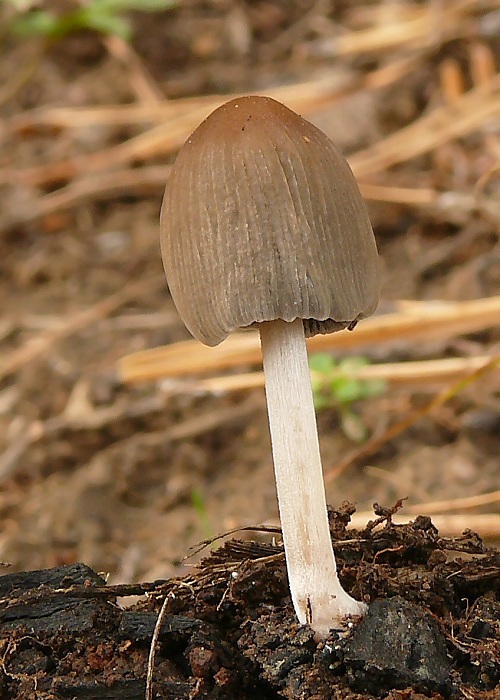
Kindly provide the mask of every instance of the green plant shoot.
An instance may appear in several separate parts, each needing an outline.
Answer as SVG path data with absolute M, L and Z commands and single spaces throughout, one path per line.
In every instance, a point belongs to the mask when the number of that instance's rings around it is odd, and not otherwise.
M 199 520 L 200 526 L 203 536 L 207 539 L 214 537 L 214 532 L 209 519 L 203 494 L 199 488 L 193 487 L 191 491 L 191 502 Z
M 17 12 L 10 24 L 10 28 L 13 33 L 22 37 L 39 36 L 51 40 L 58 40 L 72 33 L 84 30 L 94 31 L 107 35 L 116 35 L 128 41 L 132 38 L 132 28 L 130 22 L 122 13 L 133 10 L 148 12 L 153 12 L 171 9 L 177 5 L 176 0 L 92 0 L 82 7 L 77 7 L 69 12 L 61 13 L 46 9 L 21 9 L 14 1 L 10 0 Z
M 351 357 L 343 359 L 337 362 L 329 353 L 317 353 L 310 357 L 309 362 L 313 392 L 314 404 L 317 411 L 333 408 L 337 410 L 343 431 L 348 438 L 356 442 L 363 442 L 367 437 L 367 430 L 362 421 L 352 408 L 352 404 L 357 401 L 380 396 L 386 389 L 386 383 L 382 380 L 362 380 L 355 377 L 355 370 L 368 365 L 369 361 L 363 357 Z

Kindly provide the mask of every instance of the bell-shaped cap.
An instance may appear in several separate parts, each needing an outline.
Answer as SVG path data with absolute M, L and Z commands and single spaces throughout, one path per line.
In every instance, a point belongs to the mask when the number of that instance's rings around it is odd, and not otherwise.
M 172 297 L 182 319 L 193 336 L 209 346 L 217 345 L 233 330 L 264 321 L 303 319 L 307 336 L 353 326 L 358 320 L 373 313 L 379 298 L 379 265 L 376 245 L 366 208 L 353 175 L 345 159 L 324 133 L 277 101 L 264 97 L 243 97 L 229 102 L 214 111 L 193 133 L 181 149 L 169 177 L 161 213 L 161 247 L 164 266 Z

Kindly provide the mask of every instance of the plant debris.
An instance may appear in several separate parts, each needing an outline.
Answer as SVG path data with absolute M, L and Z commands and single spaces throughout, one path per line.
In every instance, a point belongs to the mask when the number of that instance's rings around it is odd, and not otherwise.
M 420 517 L 406 525 L 394 525 L 391 521 L 360 531 L 347 530 L 346 513 L 353 509 L 347 504 L 332 517 L 337 524 L 334 541 L 342 583 L 357 596 L 372 601 L 366 619 L 351 624 L 351 633 L 341 638 L 336 632 L 317 645 L 310 628 L 298 625 L 289 596 L 283 550 L 279 543 L 230 540 L 206 557 L 187 577 L 141 584 L 111 586 L 81 563 L 55 569 L 3 575 L 0 579 L 0 644 L 2 648 L 1 697 L 6 700 L 23 700 L 36 692 L 36 698 L 126 698 L 142 700 L 146 691 L 147 662 L 160 608 L 164 612 L 156 635 L 151 698 L 235 698 L 348 700 L 446 698 L 493 698 L 500 681 L 500 553 L 485 547 L 478 536 L 468 532 L 458 539 L 442 538 L 427 517 Z M 126 607 L 127 596 L 146 594 L 133 607 Z

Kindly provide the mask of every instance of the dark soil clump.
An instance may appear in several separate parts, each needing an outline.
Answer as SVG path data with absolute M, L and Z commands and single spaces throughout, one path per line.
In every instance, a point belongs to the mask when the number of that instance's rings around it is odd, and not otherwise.
M 341 636 L 336 633 L 317 645 L 309 628 L 298 625 L 290 602 L 282 547 L 272 543 L 229 541 L 209 556 L 187 577 L 143 584 L 106 586 L 104 580 L 82 564 L 34 572 L 8 574 L 0 578 L 2 663 L 0 697 L 6 700 L 85 698 L 142 700 L 146 694 L 148 657 L 153 647 L 152 697 L 188 700 L 192 698 L 359 700 L 363 699 L 410 700 L 449 698 L 495 699 L 500 687 L 500 552 L 486 548 L 471 531 L 456 539 L 442 538 L 427 517 L 420 517 L 408 525 L 394 525 L 389 517 L 375 519 L 362 531 L 345 530 L 347 507 L 331 515 L 335 526 L 335 545 L 343 585 L 358 597 L 373 601 L 366 619 Z M 134 607 L 126 607 L 128 595 L 146 595 Z

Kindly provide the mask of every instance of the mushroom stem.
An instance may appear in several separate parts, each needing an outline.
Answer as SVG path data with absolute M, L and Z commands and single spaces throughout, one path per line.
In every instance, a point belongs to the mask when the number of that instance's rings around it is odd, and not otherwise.
M 266 394 L 282 532 L 292 601 L 300 624 L 310 624 L 318 639 L 326 637 L 332 628 L 341 628 L 348 616 L 365 614 L 366 606 L 346 593 L 339 582 L 330 534 L 316 421 L 303 325 L 301 318 L 291 322 L 279 320 L 259 324 L 266 385 Z

